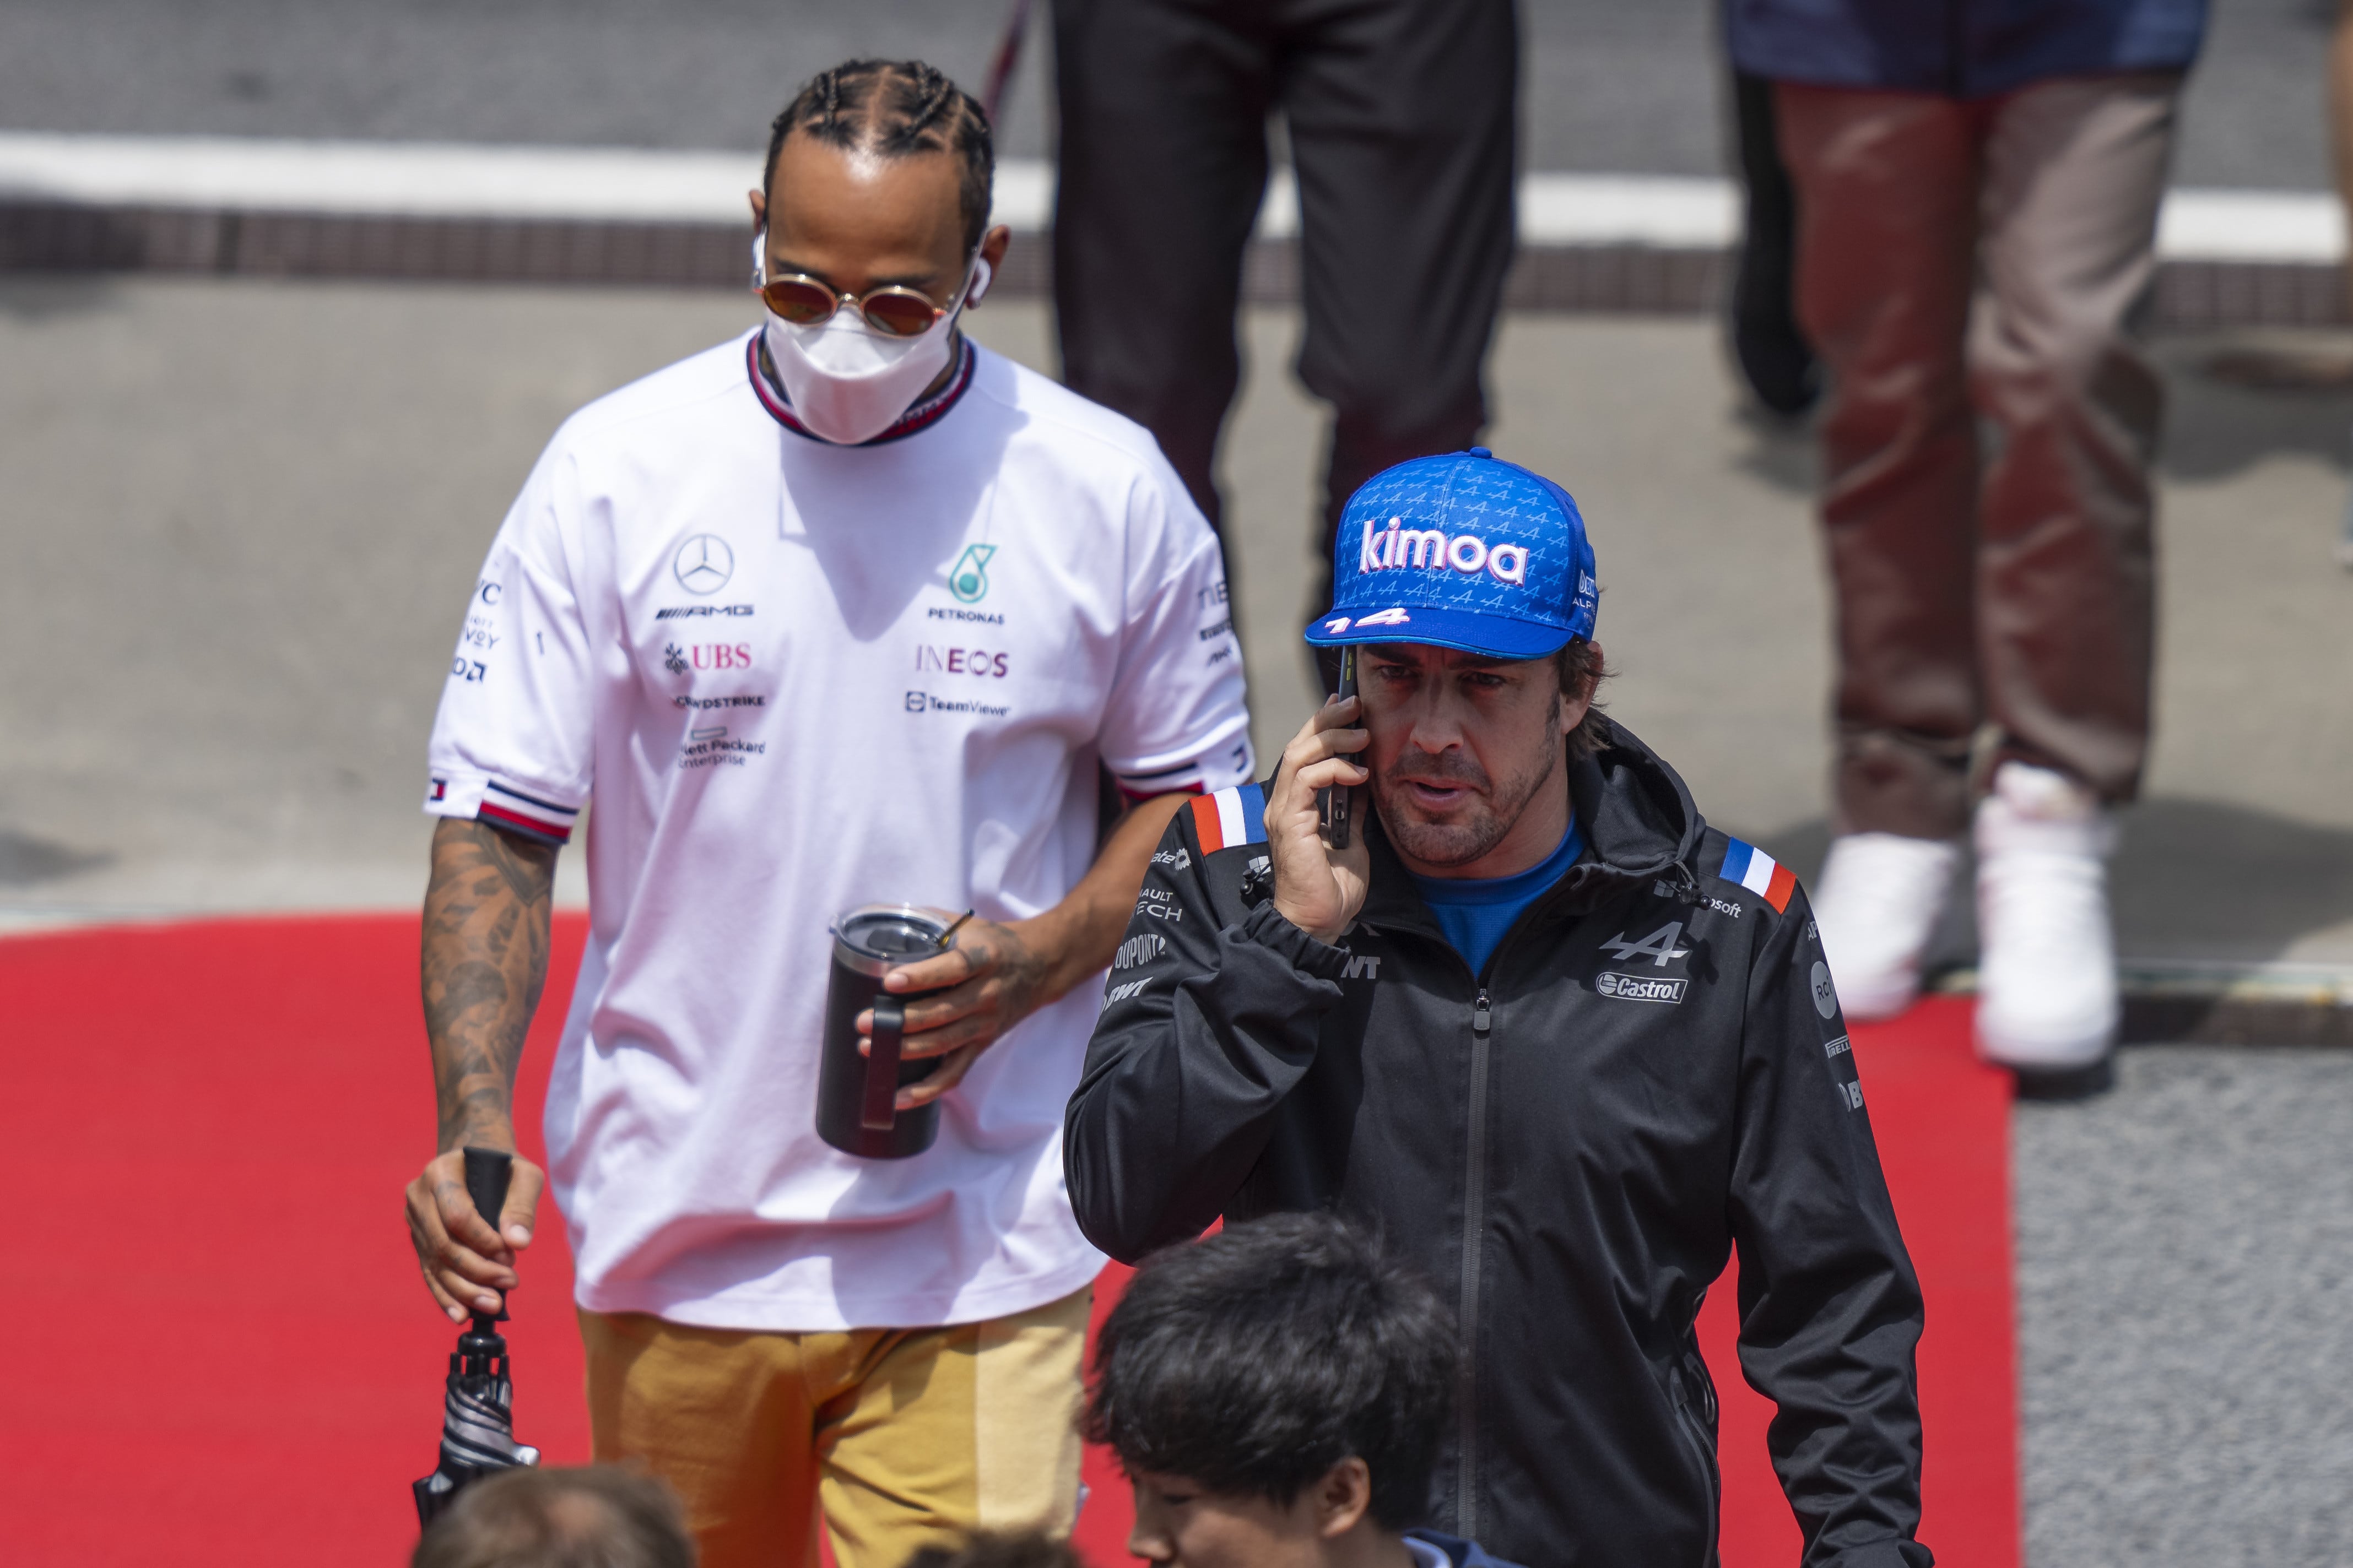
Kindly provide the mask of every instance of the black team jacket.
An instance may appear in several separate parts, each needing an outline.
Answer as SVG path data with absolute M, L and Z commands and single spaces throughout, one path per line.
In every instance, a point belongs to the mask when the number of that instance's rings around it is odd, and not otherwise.
M 1704 824 L 1680 778 L 1621 727 L 1610 746 L 1568 765 L 1586 855 L 1522 916 L 1475 976 L 1419 900 L 1371 812 L 1357 813 L 1372 860 L 1366 905 L 1337 947 L 1319 942 L 1277 914 L 1263 841 L 1249 787 L 1219 816 L 1214 800 L 1178 814 L 1153 858 L 1065 1123 L 1065 1173 L 1080 1226 L 1099 1247 L 1125 1261 L 1197 1235 L 1217 1218 L 1331 1207 L 1372 1227 L 1456 1302 L 1465 1356 L 1464 1394 L 1440 1470 L 1434 1522 L 1530 1568 L 1662 1568 L 1715 1559 L 1715 1393 L 1694 1335 L 1702 1297 L 1736 1248 L 1742 1368 L 1778 1408 L 1768 1447 L 1815 1566 L 1925 1568 L 1932 1556 L 1915 1542 L 1922 1450 L 1914 1366 L 1923 1301 L 1885 1188 L 1844 1026 L 1802 891 L 1746 846 Z

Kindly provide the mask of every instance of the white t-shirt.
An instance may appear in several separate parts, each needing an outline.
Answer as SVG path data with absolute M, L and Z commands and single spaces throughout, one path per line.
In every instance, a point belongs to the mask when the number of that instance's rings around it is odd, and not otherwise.
M 966 344 L 949 384 L 875 443 L 843 448 L 802 435 L 756 361 L 756 332 L 671 366 L 586 406 L 560 428 L 501 527 L 475 590 L 432 735 L 427 809 L 562 840 L 586 803 L 592 932 L 553 1072 L 545 1121 L 554 1194 L 569 1225 L 581 1305 L 714 1327 L 780 1331 L 933 1325 L 989 1319 L 1055 1300 L 1091 1280 L 1103 1261 L 1077 1232 L 1061 1180 L 1060 1124 L 1101 996 L 1085 984 L 1004 1036 L 945 1099 L 937 1143 L 911 1160 L 866 1161 L 835 1152 L 813 1130 L 830 919 L 861 903 L 903 901 L 1015 921 L 1056 905 L 1092 862 L 1102 760 L 1132 794 L 1221 788 L 1254 773 L 1218 542 L 1147 432 L 988 351 Z

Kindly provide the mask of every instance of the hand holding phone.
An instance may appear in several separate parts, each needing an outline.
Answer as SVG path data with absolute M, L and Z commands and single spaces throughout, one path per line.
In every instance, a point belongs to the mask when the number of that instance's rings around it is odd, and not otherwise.
M 1350 846 L 1351 833 L 1349 791 L 1342 788 L 1325 787 L 1318 791 L 1319 831 L 1325 844 L 1333 848 L 1345 849 Z M 1345 646 L 1342 650 L 1339 681 L 1335 696 L 1344 700 L 1357 696 L 1357 680 L 1355 646 Z
M 1369 732 L 1356 711 L 1363 698 L 1343 703 L 1337 691 L 1307 718 L 1287 745 L 1264 805 L 1266 847 L 1272 876 L 1271 904 L 1278 914 L 1318 941 L 1334 944 L 1345 934 L 1363 902 L 1369 882 L 1368 834 L 1355 830 L 1352 795 L 1369 782 Z M 1341 689 L 1354 693 L 1354 669 Z

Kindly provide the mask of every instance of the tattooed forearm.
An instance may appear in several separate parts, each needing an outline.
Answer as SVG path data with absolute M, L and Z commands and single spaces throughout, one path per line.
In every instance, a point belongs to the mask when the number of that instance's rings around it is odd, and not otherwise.
M 424 918 L 421 990 L 434 1067 L 438 1110 L 438 1147 L 447 1150 L 466 1142 L 512 1149 L 512 1090 L 524 1040 L 546 976 L 555 849 L 477 822 L 446 818 L 437 826 Z

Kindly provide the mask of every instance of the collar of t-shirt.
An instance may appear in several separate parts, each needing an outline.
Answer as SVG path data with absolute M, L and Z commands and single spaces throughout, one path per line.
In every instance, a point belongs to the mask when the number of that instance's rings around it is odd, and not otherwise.
M 882 432 L 858 445 L 871 447 L 890 443 L 919 432 L 943 418 L 965 394 L 973 380 L 976 358 L 970 340 L 959 332 L 956 338 L 956 362 L 940 388 L 920 398 Z M 764 408 L 784 427 L 809 440 L 833 445 L 807 429 L 792 411 L 789 400 L 765 353 L 763 333 L 754 331 L 749 338 L 746 355 L 748 378 Z
M 1412 875 L 1413 882 L 1448 939 L 1469 963 L 1474 974 L 1481 973 L 1501 940 L 1524 910 L 1550 888 L 1577 862 L 1585 848 L 1579 826 L 1574 816 L 1558 846 L 1543 862 L 1523 872 L 1494 879 L 1440 879 Z

